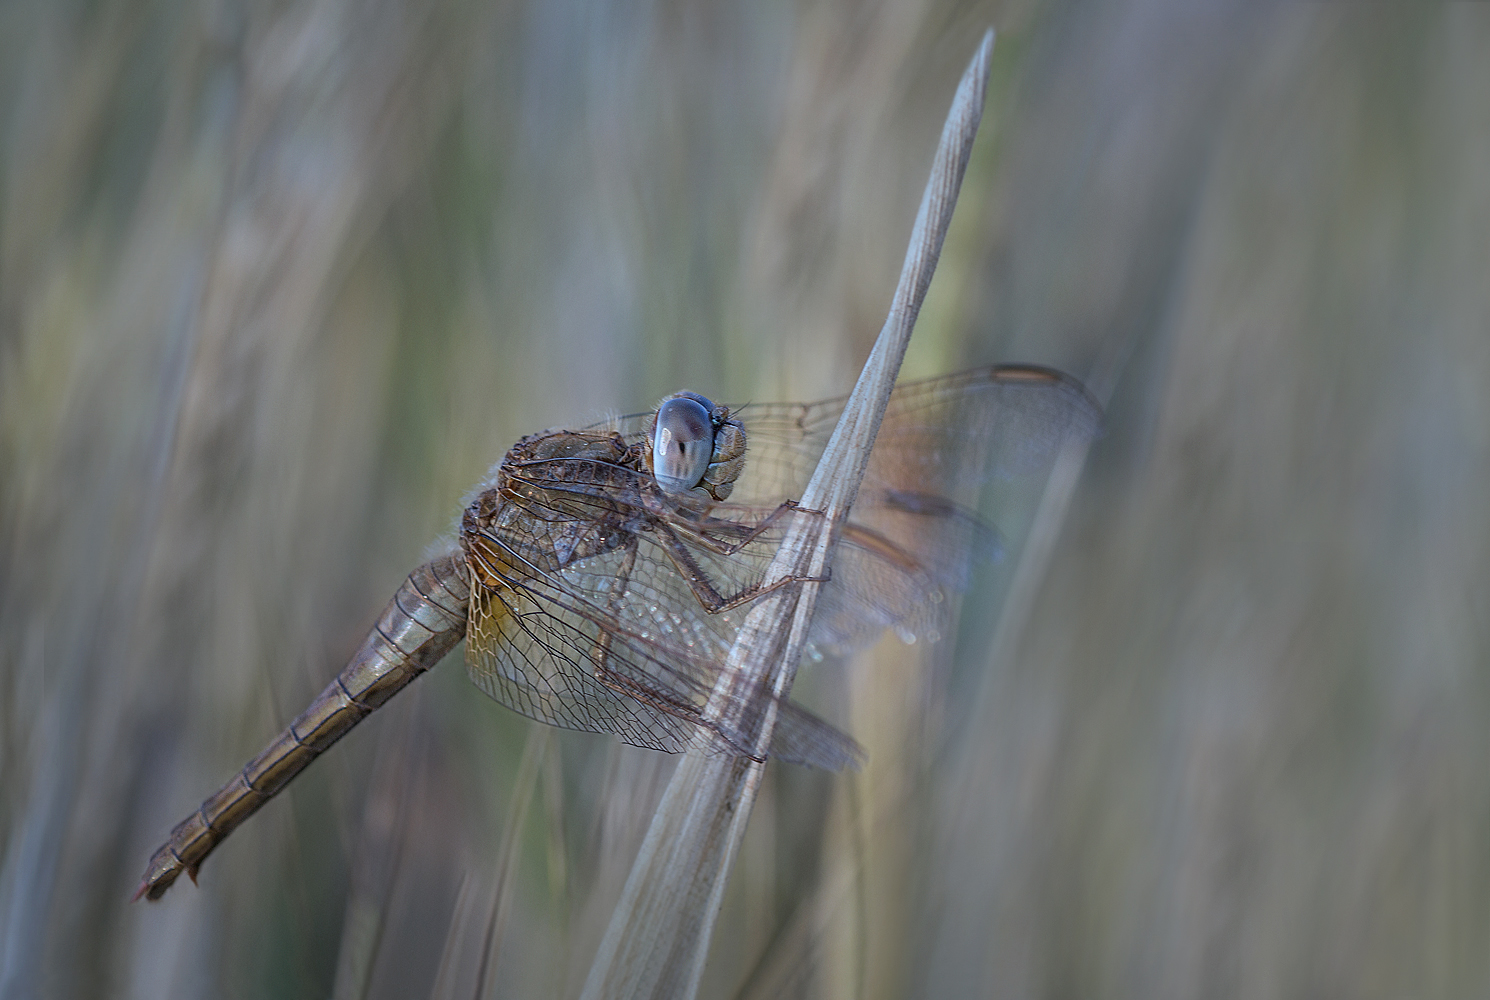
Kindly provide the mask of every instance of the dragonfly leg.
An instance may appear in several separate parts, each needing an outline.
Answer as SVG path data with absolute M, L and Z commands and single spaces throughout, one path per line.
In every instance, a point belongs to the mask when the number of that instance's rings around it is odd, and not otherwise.
M 717 614 L 745 604 L 786 585 L 813 582 L 826 583 L 831 577 L 785 576 L 766 584 L 758 584 L 728 596 L 722 595 L 709 579 L 707 572 L 700 566 L 696 558 L 674 529 L 666 523 L 658 522 L 653 527 L 653 533 L 669 556 L 703 608 L 710 614 Z M 772 517 L 789 508 L 784 504 Z M 731 550 L 737 552 L 744 542 Z
M 630 535 L 625 543 L 625 554 L 620 565 L 610 583 L 606 606 L 606 611 L 615 618 L 621 609 L 623 598 L 629 586 L 630 576 L 635 567 L 638 545 L 636 535 Z M 613 634 L 601 625 L 598 629 L 597 637 L 591 653 L 595 668 L 594 676 L 604 684 L 610 686 L 605 677 L 612 673 L 607 666 Z
M 788 514 L 794 512 L 820 517 L 822 512 L 803 508 L 794 500 L 785 500 L 758 524 L 745 530 L 737 541 L 726 543 L 711 537 L 711 532 L 723 533 L 728 529 L 738 534 L 744 526 L 726 519 L 711 518 L 701 524 L 696 535 L 699 545 L 713 553 L 725 556 L 734 555 L 756 540 L 769 528 Z
M 684 699 L 655 690 L 611 668 L 610 659 L 614 634 L 603 626 L 598 626 L 597 636 L 590 653 L 594 667 L 592 674 L 597 681 L 615 692 L 648 704 L 670 714 L 698 721 L 698 710 Z M 606 610 L 612 618 L 619 617 L 637 557 L 638 545 L 636 535 L 631 535 L 625 544 L 625 555 L 610 585 Z

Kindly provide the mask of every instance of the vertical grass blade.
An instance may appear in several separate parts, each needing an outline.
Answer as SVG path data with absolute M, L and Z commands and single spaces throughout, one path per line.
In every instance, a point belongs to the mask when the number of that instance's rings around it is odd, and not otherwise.
M 602 941 L 582 994 L 588 1000 L 615 997 L 693 997 L 697 990 L 730 867 L 744 831 L 765 766 L 750 759 L 690 754 L 679 764 L 663 796 Z M 822 458 L 801 499 L 802 507 L 825 512 L 825 518 L 801 518 L 779 548 L 767 578 L 822 578 L 827 571 L 834 526 L 846 517 L 861 482 L 881 419 L 943 243 L 983 109 L 993 40 L 990 30 L 961 80 L 941 137 L 889 315 Z M 725 698 L 723 689 L 757 692 L 766 712 L 755 736 L 756 756 L 763 758 L 769 746 L 776 700 L 790 691 L 820 586 L 811 583 L 781 588 L 757 602 L 743 625 L 706 714 L 717 719 L 732 711 L 750 711 L 737 697 Z

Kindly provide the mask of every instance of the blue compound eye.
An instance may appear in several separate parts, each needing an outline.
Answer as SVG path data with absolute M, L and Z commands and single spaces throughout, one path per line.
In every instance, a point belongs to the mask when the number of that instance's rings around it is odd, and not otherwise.
M 659 485 L 668 493 L 682 493 L 696 487 L 702 480 L 708 468 L 714 445 L 714 432 L 709 409 L 696 400 L 685 395 L 666 399 L 658 408 L 652 448 L 653 473 Z

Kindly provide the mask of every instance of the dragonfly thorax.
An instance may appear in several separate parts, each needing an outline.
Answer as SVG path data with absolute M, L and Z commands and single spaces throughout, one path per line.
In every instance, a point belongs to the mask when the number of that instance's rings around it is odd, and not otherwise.
M 470 503 L 461 518 L 460 545 L 474 565 L 485 568 L 493 586 L 499 578 L 556 571 L 576 561 L 614 548 L 628 533 L 634 531 L 645 503 L 643 495 L 650 487 L 642 477 L 642 449 L 613 432 L 549 431 L 523 438 L 509 450 L 498 469 L 495 484 L 481 491 Z

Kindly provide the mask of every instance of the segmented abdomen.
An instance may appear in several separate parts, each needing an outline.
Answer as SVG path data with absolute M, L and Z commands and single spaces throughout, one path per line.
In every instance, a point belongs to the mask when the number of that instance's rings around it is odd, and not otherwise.
M 279 791 L 324 750 L 418 676 L 439 662 L 465 635 L 469 589 L 468 571 L 458 553 L 437 558 L 413 571 L 392 598 L 358 652 L 310 706 L 265 749 L 191 815 L 174 828 L 168 841 L 152 856 L 135 897 L 159 898 L 184 871 L 193 877 L 203 860 L 225 837 Z

